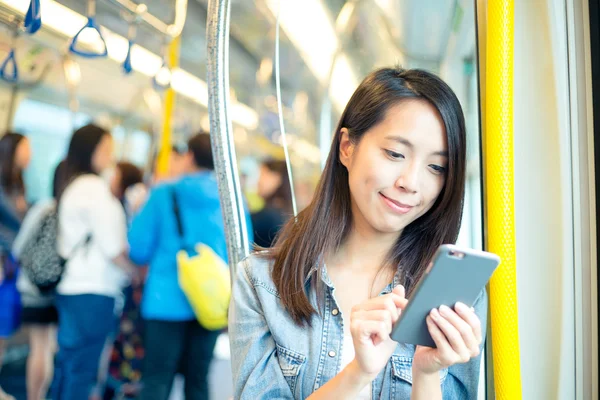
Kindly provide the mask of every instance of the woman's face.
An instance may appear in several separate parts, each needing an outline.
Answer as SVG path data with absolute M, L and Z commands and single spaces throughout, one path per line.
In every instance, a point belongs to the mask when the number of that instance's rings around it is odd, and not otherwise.
M 278 189 L 282 182 L 282 178 L 279 173 L 271 170 L 267 167 L 265 165 L 261 165 L 260 170 L 260 174 L 258 182 L 257 189 L 259 196 L 265 199 L 272 195 Z
M 97 174 L 101 174 L 105 170 L 113 164 L 113 142 L 112 138 L 110 134 L 105 134 L 100 141 L 95 150 L 92 157 L 92 168 Z
M 15 157 L 14 161 L 17 168 L 23 170 L 27 168 L 31 160 L 31 148 L 29 140 L 24 137 L 18 144 L 15 151 Z
M 347 130 L 343 128 L 340 146 L 340 161 L 348 169 L 353 221 L 356 226 L 364 226 L 376 232 L 385 233 L 401 233 L 404 228 L 424 214 L 431 208 L 444 187 L 448 157 L 447 140 L 443 122 L 436 109 L 426 101 L 410 100 L 391 107 L 388 111 L 385 119 L 365 133 L 358 144 L 350 143 Z

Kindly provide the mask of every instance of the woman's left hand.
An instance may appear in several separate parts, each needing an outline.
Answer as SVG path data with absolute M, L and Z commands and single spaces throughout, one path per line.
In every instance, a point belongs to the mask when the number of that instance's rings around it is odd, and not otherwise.
M 413 362 L 413 373 L 431 374 L 455 364 L 464 363 L 479 355 L 482 341 L 482 331 L 480 321 L 474 311 L 462 303 L 457 303 L 454 310 L 446 306 L 431 311 L 426 320 L 430 335 L 436 344 L 437 348 L 417 346 Z

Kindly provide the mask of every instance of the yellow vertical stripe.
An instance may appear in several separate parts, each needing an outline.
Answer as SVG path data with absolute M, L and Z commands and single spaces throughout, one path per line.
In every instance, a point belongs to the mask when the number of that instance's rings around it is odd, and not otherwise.
M 487 17 L 485 127 L 485 180 L 486 196 L 487 238 L 488 250 L 501 256 L 502 262 L 490 283 L 490 301 L 493 357 L 494 361 L 494 381 L 497 400 L 519 400 L 522 396 L 521 388 L 516 271 L 516 248 L 514 210 L 513 120 L 513 66 L 514 44 L 514 0 L 489 0 Z
M 172 119 L 175 102 L 175 92 L 172 88 L 168 88 L 165 94 L 164 103 L 164 108 L 163 127 L 157 161 L 156 171 L 157 175 L 161 177 L 166 175 L 169 167 L 169 160 L 172 143 Z M 180 35 L 177 38 L 173 39 L 168 48 L 168 61 L 172 70 L 178 66 L 179 58 Z

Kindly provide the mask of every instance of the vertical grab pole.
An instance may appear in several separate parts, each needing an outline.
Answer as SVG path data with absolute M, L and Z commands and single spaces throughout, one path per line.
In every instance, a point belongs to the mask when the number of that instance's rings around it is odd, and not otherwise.
M 221 204 L 226 232 L 228 259 L 233 277 L 236 266 L 248 253 L 249 248 L 243 200 L 239 181 L 231 119 L 229 113 L 229 42 L 230 0 L 210 0 L 208 4 L 207 37 L 207 78 L 209 101 L 210 131 L 213 154 Z
M 513 129 L 513 70 L 514 48 L 514 0 L 489 0 L 487 7 L 486 79 L 485 120 L 485 172 L 486 208 L 488 232 L 487 236 L 488 250 L 501 256 L 502 262 L 490 283 L 490 298 L 493 358 L 494 362 L 494 381 L 497 400 L 518 400 L 522 398 L 520 366 L 518 319 L 514 198 Z
M 167 173 L 169 166 L 170 156 L 172 144 L 172 120 L 175 103 L 175 92 L 170 86 L 165 93 L 164 107 L 163 128 L 160 142 L 159 153 L 157 159 L 156 173 L 160 177 L 164 177 Z M 170 66 L 173 69 L 178 66 L 179 58 L 180 35 L 172 40 L 167 49 L 168 54 L 167 55 Z

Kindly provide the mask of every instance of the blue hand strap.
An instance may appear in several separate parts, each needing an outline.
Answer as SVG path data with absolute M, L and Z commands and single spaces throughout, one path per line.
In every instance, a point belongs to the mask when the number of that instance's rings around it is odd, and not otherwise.
M 15 57 L 15 49 L 11 49 L 11 50 L 6 58 L 2 63 L 0 67 L 0 79 L 10 83 L 16 83 L 18 80 L 18 69 Z M 12 73 L 9 74 L 8 71 L 9 66 L 12 66 Z
M 134 44 L 134 40 L 129 40 L 129 43 L 127 55 L 122 66 L 125 73 L 126 74 L 130 74 L 132 71 L 131 56 L 132 48 Z
M 25 31 L 30 34 L 34 34 L 41 28 L 42 24 L 41 13 L 40 0 L 31 0 L 30 5 L 26 14 L 24 23 Z
M 73 38 L 69 47 L 69 50 L 73 53 L 80 56 L 88 58 L 96 58 L 105 57 L 108 55 L 107 46 L 104 38 L 100 30 L 100 28 L 95 21 L 95 17 L 89 15 L 86 25 L 80 29 L 80 30 Z M 76 49 L 77 43 L 79 36 L 85 29 L 93 29 L 97 31 L 102 42 L 103 46 L 103 51 L 98 53 L 94 52 L 90 52 Z

